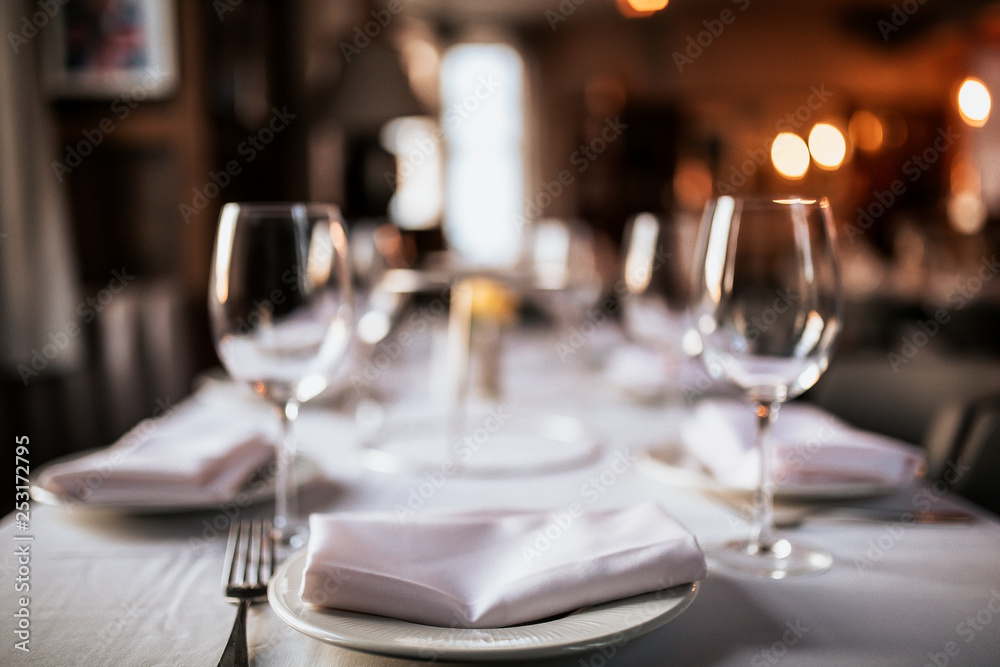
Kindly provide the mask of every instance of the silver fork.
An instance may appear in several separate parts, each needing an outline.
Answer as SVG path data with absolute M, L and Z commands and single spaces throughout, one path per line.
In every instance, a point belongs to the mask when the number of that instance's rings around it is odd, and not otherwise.
M 223 585 L 226 597 L 239 603 L 237 615 L 224 652 L 217 667 L 249 667 L 246 632 L 246 621 L 247 609 L 252 602 L 266 597 L 267 585 L 274 568 L 274 546 L 271 533 L 273 529 L 271 522 L 258 520 L 249 521 L 243 520 L 239 524 L 233 523 L 230 529 L 223 579 Z

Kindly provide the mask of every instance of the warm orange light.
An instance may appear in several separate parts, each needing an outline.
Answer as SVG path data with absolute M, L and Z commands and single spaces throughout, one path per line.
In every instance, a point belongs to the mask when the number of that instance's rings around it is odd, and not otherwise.
M 636 11 L 641 12 L 651 12 L 658 11 L 666 7 L 668 3 L 668 0 L 628 0 L 628 4 Z
M 975 127 L 982 127 L 988 119 L 991 109 L 991 96 L 984 83 L 977 79 L 970 77 L 964 80 L 958 92 L 958 105 L 961 117 L 969 125 Z
M 853 114 L 850 120 L 848 129 L 850 137 L 855 146 L 864 151 L 873 152 L 879 149 L 883 145 L 884 131 L 883 126 L 879 118 L 874 113 L 864 110 L 859 110 Z
M 677 165 L 673 181 L 673 188 L 675 200 L 680 207 L 693 212 L 703 210 L 707 202 L 712 196 L 714 182 L 711 169 L 704 161 L 695 159 L 681 159 Z
M 650 15 L 665 8 L 668 4 L 668 0 L 617 0 L 617 5 L 621 13 L 628 18 L 643 17 Z
M 825 123 L 817 123 L 810 132 L 808 139 L 808 147 L 814 161 L 822 168 L 832 170 L 838 169 L 846 157 L 846 142 L 842 134 L 835 126 Z
M 967 153 L 960 153 L 955 158 L 952 164 L 950 178 L 951 193 L 969 192 L 978 196 L 981 192 L 981 173 L 972 157 Z
M 908 137 L 908 127 L 905 118 L 898 112 L 891 109 L 884 109 L 879 113 L 879 117 L 883 130 L 883 137 L 884 145 L 890 148 L 897 148 L 901 147 L 905 144 Z
M 962 234 L 969 235 L 975 235 L 981 232 L 988 218 L 988 210 L 982 198 L 975 194 L 966 192 L 951 195 L 948 200 L 947 207 L 947 217 L 953 229 Z
M 981 173 L 973 157 L 967 153 L 959 153 L 952 162 L 950 179 L 951 193 L 947 203 L 947 216 L 952 228 L 962 234 L 973 235 L 981 232 L 988 219 L 988 210 L 981 196 L 982 188 Z
M 786 132 L 778 135 L 773 142 L 771 149 L 771 160 L 778 173 L 787 178 L 794 180 L 801 179 L 808 170 L 810 158 L 809 149 L 804 141 L 795 134 Z

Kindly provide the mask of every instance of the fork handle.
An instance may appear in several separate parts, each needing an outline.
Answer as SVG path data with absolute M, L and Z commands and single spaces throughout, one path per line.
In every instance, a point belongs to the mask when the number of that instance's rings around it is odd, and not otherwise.
M 217 667 L 249 667 L 249 663 L 246 632 L 246 620 L 247 610 L 250 605 L 250 599 L 242 599 L 239 604 L 236 618 L 224 652 Z

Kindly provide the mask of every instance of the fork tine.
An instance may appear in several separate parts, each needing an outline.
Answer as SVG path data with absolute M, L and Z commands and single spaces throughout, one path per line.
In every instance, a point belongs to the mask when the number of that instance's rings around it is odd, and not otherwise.
M 227 547 L 226 570 L 224 574 L 224 585 L 226 596 L 232 600 L 239 600 L 239 606 L 231 633 L 219 665 L 231 667 L 235 665 L 244 666 L 249 665 L 246 636 L 246 615 L 250 604 L 265 597 L 267 593 L 267 585 L 273 571 L 275 559 L 274 543 L 272 534 L 273 526 L 271 522 L 257 519 L 252 521 L 245 520 L 231 525 Z
M 233 522 L 230 526 L 223 572 L 222 586 L 225 589 L 231 585 L 232 576 L 235 569 L 235 562 L 239 532 L 239 523 Z
M 243 586 L 246 582 L 247 555 L 251 545 L 250 538 L 251 527 L 249 521 L 244 520 L 240 522 L 239 535 L 236 554 L 234 555 L 235 563 L 233 577 L 230 579 L 234 586 Z
M 257 597 L 266 587 L 273 573 L 275 564 L 275 547 L 272 533 L 273 525 L 271 521 L 257 519 L 240 521 L 231 525 L 227 544 L 226 557 L 223 575 L 223 585 L 227 596 L 232 598 Z
M 262 525 L 260 520 L 254 520 L 251 522 L 250 541 L 247 556 L 247 568 L 245 584 L 250 585 L 256 585 L 259 581 L 262 547 L 261 538 L 261 533 Z
M 273 525 L 271 521 L 264 521 L 262 525 L 261 553 L 261 564 L 260 579 L 261 583 L 265 583 L 269 581 L 273 572 L 274 562 L 274 542 L 272 538 Z

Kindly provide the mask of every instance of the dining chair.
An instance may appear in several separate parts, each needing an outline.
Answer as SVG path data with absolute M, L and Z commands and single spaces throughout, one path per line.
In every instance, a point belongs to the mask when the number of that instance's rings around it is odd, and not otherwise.
M 157 281 L 142 283 L 136 282 L 111 300 L 96 321 L 96 360 L 104 397 L 99 409 L 112 436 L 117 437 L 142 419 L 166 410 L 190 392 L 193 369 L 192 355 L 188 345 L 189 329 L 181 287 L 171 282 Z
M 925 443 L 928 459 L 928 479 L 942 480 L 954 492 L 1000 515 L 1000 484 L 996 483 L 1000 475 L 1000 393 L 990 393 L 970 400 L 955 402 L 942 408 L 932 423 Z

